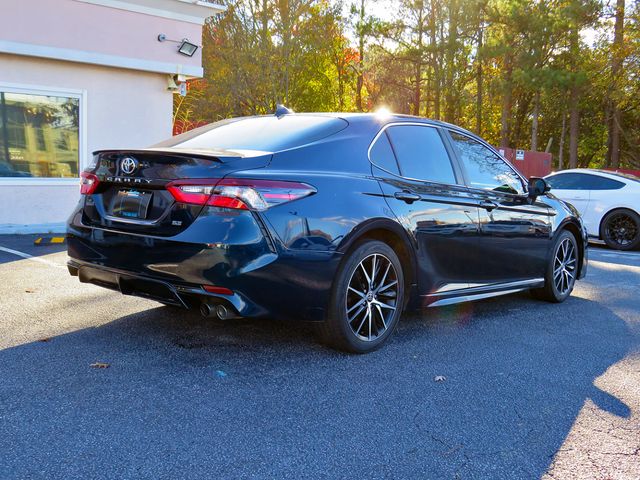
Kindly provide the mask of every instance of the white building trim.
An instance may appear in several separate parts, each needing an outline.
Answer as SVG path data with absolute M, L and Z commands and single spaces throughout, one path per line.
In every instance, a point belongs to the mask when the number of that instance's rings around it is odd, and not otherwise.
M 203 77 L 203 67 L 187 66 L 180 64 L 175 64 L 100 53 L 88 51 L 55 47 L 19 42 L 0 40 L 0 53 L 4 53 L 45 58 L 74 62 L 106 66 L 143 71 L 172 74 L 181 74 L 191 77 Z
M 60 96 L 72 98 L 77 98 L 79 101 L 79 141 L 78 145 L 79 163 L 78 167 L 79 173 L 89 166 L 87 136 L 87 90 L 67 89 L 63 88 L 9 83 L 0 81 L 0 91 L 7 93 L 16 93 L 53 96 Z M 79 177 L 73 178 L 29 177 L 0 177 L 0 186 L 26 186 L 30 185 L 45 186 L 59 186 L 78 185 Z
M 225 11 L 226 7 L 200 0 L 76 0 L 76 1 L 98 5 L 166 18 L 176 20 L 203 25 L 207 18 L 221 12 Z

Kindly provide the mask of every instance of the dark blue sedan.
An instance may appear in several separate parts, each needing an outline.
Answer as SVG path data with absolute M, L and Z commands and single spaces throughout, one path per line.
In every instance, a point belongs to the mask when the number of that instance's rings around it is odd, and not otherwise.
M 82 173 L 81 198 L 68 223 L 69 271 L 82 281 L 185 308 L 199 308 L 203 315 L 228 319 L 242 317 L 285 317 L 317 322 L 321 339 L 334 347 L 358 353 L 376 349 L 390 337 L 404 309 L 446 305 L 530 289 L 536 297 L 558 303 L 570 296 L 576 280 L 586 275 L 587 237 L 576 209 L 551 195 L 544 179 L 526 180 L 486 142 L 471 133 L 453 125 L 411 116 L 363 114 L 295 114 L 280 109 L 276 115 L 236 118 L 207 125 L 143 150 L 107 150 L 95 152 L 93 165 Z

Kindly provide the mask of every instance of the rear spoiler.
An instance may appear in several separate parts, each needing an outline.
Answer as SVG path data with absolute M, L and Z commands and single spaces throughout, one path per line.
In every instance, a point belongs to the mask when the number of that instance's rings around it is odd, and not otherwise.
M 115 154 L 138 154 L 161 153 L 171 155 L 177 155 L 182 156 L 186 155 L 200 157 L 215 158 L 223 162 L 237 158 L 251 158 L 264 156 L 273 154 L 273 152 L 255 150 L 237 149 L 186 149 L 166 147 L 164 148 L 156 148 L 152 147 L 143 149 L 105 149 L 93 151 L 93 155 L 108 153 Z

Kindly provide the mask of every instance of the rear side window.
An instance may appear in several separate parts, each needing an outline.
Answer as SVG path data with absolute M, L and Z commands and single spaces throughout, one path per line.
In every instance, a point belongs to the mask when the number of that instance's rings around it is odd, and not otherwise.
M 589 188 L 593 190 L 615 190 L 623 188 L 626 185 L 622 182 L 608 178 L 591 175 L 586 175 L 591 178 L 589 178 Z
M 610 175 L 612 175 L 623 178 L 627 180 L 632 180 L 632 181 L 640 183 L 640 178 L 636 175 L 628 173 L 616 171 L 617 172 L 610 171 L 605 172 Z
M 399 125 L 390 127 L 386 130 L 397 158 L 400 169 L 400 174 L 404 177 L 432 182 L 451 184 L 456 184 L 454 172 L 448 153 L 436 128 L 426 126 L 408 125 Z
M 382 132 L 371 147 L 369 154 L 370 161 L 377 166 L 393 174 L 399 175 L 398 165 L 393 151 L 389 142 L 386 132 Z
M 471 187 L 476 188 L 515 194 L 520 194 L 524 192 L 522 181 L 516 173 L 503 159 L 481 143 L 467 136 L 451 131 L 451 137 L 464 166 Z
M 624 183 L 619 181 L 599 176 L 581 173 L 562 173 L 545 178 L 553 189 L 568 190 L 616 190 L 624 187 Z

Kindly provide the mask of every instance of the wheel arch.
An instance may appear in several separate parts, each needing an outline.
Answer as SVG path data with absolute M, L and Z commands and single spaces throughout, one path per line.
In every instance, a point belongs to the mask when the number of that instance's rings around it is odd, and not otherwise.
M 571 220 L 567 220 L 560 225 L 556 232 L 554 236 L 554 242 L 557 237 L 563 231 L 569 231 L 574 237 L 578 246 L 578 252 L 580 257 L 580 261 L 578 263 L 578 278 L 580 278 L 582 273 L 583 265 L 583 261 L 585 256 L 585 252 L 586 246 L 584 237 L 582 233 L 581 226 L 575 221 Z
M 389 219 L 374 219 L 364 222 L 354 229 L 343 241 L 337 249 L 344 254 L 348 253 L 364 240 L 378 240 L 387 244 L 395 251 L 399 258 L 403 269 L 403 274 L 406 292 L 409 292 L 412 287 L 417 281 L 417 259 L 414 245 L 406 231 L 401 225 Z

